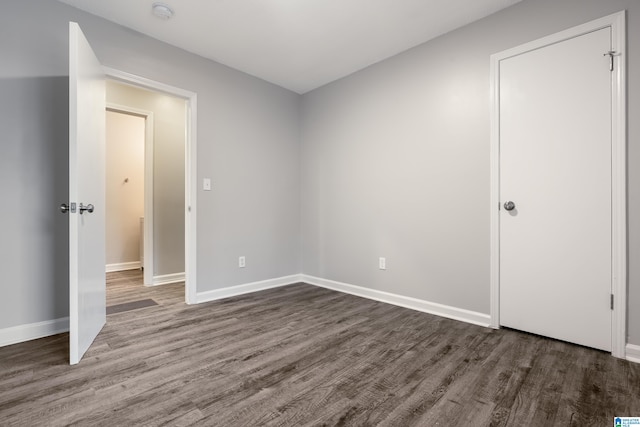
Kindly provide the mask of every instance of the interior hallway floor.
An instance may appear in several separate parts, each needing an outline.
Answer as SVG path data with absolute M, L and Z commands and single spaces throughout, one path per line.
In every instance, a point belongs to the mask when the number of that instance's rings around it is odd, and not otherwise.
M 120 304 L 133 302 L 146 299 L 152 299 L 160 305 L 184 304 L 185 300 L 185 286 L 184 282 L 172 284 L 148 287 L 143 285 L 143 274 L 142 270 L 137 269 L 133 270 L 107 273 L 107 288 L 106 303 L 108 307 Z
M 109 273 L 107 302 L 111 306 L 148 299 L 155 301 L 154 305 L 107 315 L 107 324 L 78 366 L 68 366 L 68 333 L 0 348 L 0 425 L 173 426 L 303 426 L 307 425 L 410 426 L 460 425 L 495 426 L 612 425 L 614 416 L 640 416 L 640 365 L 617 359 L 603 352 L 511 330 L 493 330 L 303 284 L 298 284 L 194 306 L 184 304 L 184 284 L 145 288 L 139 271 Z

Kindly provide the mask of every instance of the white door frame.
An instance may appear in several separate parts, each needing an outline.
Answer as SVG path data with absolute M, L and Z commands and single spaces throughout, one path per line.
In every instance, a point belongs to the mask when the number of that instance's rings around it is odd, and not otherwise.
M 500 279 L 500 221 L 499 212 L 500 178 L 499 174 L 500 164 L 500 107 L 499 103 L 500 61 L 518 55 L 604 28 L 611 27 L 611 35 L 614 65 L 612 76 L 612 231 L 612 291 L 614 302 L 612 314 L 612 356 L 625 358 L 626 337 L 627 287 L 627 236 L 626 213 L 626 61 L 626 46 L 625 11 L 616 13 L 493 55 L 490 60 L 491 98 L 490 178 L 491 182 L 490 209 L 490 280 L 491 297 L 490 305 L 491 327 L 499 329 Z
M 197 94 L 193 92 L 142 77 L 108 67 L 103 67 L 106 76 L 114 80 L 164 93 L 181 98 L 186 100 L 185 164 L 185 303 L 190 304 L 197 304 L 196 291 L 197 233 L 196 229 L 197 225 L 196 209 L 197 197 L 197 166 L 196 162 L 197 144 Z M 147 208 L 147 199 L 145 190 L 145 211 Z M 147 261 L 147 251 L 145 246 L 145 266 Z M 145 167 L 145 180 L 149 178 Z M 145 236 L 147 233 L 147 227 L 145 218 Z
M 154 115 L 152 111 L 145 110 L 123 105 L 107 102 L 106 107 L 110 111 L 142 117 L 145 119 L 144 163 L 144 218 L 143 245 L 144 249 L 143 262 L 144 268 L 143 273 L 144 277 L 143 280 L 145 285 L 149 285 L 153 284 L 153 273 L 154 269 L 153 260 L 153 180 L 153 160 L 154 138 Z

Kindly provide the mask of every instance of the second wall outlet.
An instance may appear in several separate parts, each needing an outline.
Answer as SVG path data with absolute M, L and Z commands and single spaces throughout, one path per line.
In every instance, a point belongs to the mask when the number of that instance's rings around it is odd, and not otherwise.
M 244 268 L 246 265 L 246 261 L 245 256 L 240 256 L 238 259 L 238 265 L 240 268 Z
M 382 270 L 386 270 L 386 258 L 382 257 L 380 257 L 379 260 L 379 269 Z

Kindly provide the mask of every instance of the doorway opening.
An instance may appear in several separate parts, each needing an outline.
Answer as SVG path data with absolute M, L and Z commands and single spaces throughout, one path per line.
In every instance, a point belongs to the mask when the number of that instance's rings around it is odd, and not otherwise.
M 112 266 L 121 266 L 120 270 L 144 267 L 144 285 L 149 286 L 183 282 L 185 277 L 185 246 L 179 242 L 185 242 L 185 160 L 186 105 L 183 99 L 115 82 L 107 81 L 107 140 L 106 144 L 107 212 L 107 270 Z M 139 260 L 139 267 L 129 259 Z
M 184 282 L 184 301 L 189 304 L 195 303 L 195 191 L 193 187 L 195 172 L 195 117 L 196 95 L 190 92 L 105 67 L 107 78 L 107 114 L 144 126 L 143 141 L 138 143 L 144 145 L 142 162 L 143 175 L 138 174 L 136 179 L 144 182 L 143 208 L 130 209 L 129 228 L 135 235 L 129 241 L 129 254 L 137 248 L 139 253 L 138 262 L 144 273 L 133 274 L 139 282 L 141 278 L 145 286 L 151 286 Z M 132 179 L 125 175 L 113 178 L 116 191 L 134 187 Z M 139 148 L 133 150 L 132 157 L 139 156 Z M 107 155 L 107 169 L 111 168 Z M 142 131 L 138 128 L 138 138 Z
M 153 164 L 148 164 L 149 151 L 153 150 L 153 112 L 108 103 L 106 111 L 106 147 L 105 151 L 106 175 L 106 273 L 145 268 L 145 243 L 148 247 L 147 256 L 152 249 L 152 243 L 144 233 L 144 222 L 145 212 L 150 214 L 146 197 L 152 194 L 153 178 L 149 172 L 153 170 Z M 152 265 L 147 262 L 147 267 Z

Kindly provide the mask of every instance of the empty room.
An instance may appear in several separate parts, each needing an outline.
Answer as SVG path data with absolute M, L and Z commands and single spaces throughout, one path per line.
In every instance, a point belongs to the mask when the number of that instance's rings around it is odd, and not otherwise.
M 3 0 L 0 18 L 0 186 L 5 206 L 0 212 L 0 425 L 5 426 L 335 426 L 595 426 L 640 425 L 640 50 L 640 3 L 636 0 L 135 0 Z

